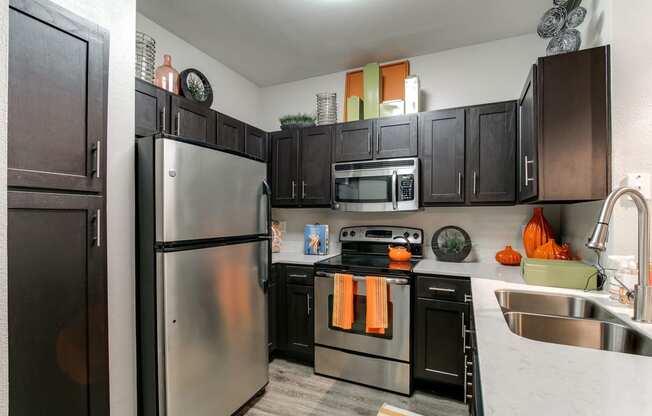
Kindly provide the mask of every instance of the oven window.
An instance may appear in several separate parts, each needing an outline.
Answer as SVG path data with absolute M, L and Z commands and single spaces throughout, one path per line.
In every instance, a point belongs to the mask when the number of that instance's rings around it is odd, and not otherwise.
M 393 306 L 392 302 L 389 302 L 388 309 L 388 327 L 385 331 L 385 334 L 370 334 L 366 333 L 366 296 L 354 295 L 354 313 L 355 319 L 351 330 L 345 330 L 338 327 L 334 327 L 332 324 L 333 302 L 333 296 L 332 294 L 328 296 L 328 325 L 329 329 L 348 333 L 353 333 L 372 337 L 388 339 L 392 339 L 393 317 Z
M 378 176 L 374 177 L 336 178 L 335 183 L 335 195 L 336 201 L 343 202 L 391 202 L 391 176 Z

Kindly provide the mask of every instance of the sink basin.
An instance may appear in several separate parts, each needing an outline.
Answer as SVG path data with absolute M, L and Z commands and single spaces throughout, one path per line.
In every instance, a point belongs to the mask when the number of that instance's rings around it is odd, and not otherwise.
M 557 294 L 529 292 L 509 290 L 498 290 L 495 292 L 499 304 L 504 312 L 508 311 L 535 314 L 552 315 L 564 317 L 583 319 L 592 319 L 611 322 L 619 324 L 623 322 L 613 314 L 593 301 L 577 296 Z
M 517 335 L 530 339 L 545 342 L 617 352 L 652 357 L 652 340 L 623 325 L 614 323 L 591 319 L 581 319 L 508 311 L 503 314 L 510 330 Z

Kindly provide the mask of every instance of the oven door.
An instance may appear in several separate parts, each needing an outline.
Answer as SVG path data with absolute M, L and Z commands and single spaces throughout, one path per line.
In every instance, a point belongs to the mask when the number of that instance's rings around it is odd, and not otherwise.
M 384 335 L 370 334 L 365 334 L 366 290 L 364 279 L 357 280 L 357 293 L 355 297 L 355 321 L 352 330 L 343 330 L 332 326 L 332 309 L 334 281 L 330 273 L 317 272 L 315 279 L 315 343 L 327 347 L 331 347 L 409 362 L 410 354 L 410 287 L 409 280 L 404 278 L 388 278 L 389 302 L 389 327 Z
M 418 188 L 419 190 L 418 159 L 414 158 L 381 161 L 341 163 L 333 164 L 332 181 L 333 208 L 342 211 L 373 212 L 411 211 L 419 209 Z

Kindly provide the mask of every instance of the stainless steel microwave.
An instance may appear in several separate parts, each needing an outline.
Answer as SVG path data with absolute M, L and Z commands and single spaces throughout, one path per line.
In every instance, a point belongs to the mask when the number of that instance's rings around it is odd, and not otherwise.
M 332 181 L 333 209 L 344 211 L 365 212 L 379 212 L 414 211 L 419 209 L 419 158 L 402 158 L 371 161 L 366 161 L 335 163 L 332 167 Z

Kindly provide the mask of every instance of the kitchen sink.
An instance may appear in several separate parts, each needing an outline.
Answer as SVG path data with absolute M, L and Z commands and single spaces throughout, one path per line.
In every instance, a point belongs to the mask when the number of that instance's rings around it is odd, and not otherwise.
M 627 326 L 623 321 L 607 310 L 593 301 L 578 296 L 508 290 L 497 290 L 495 294 L 508 327 L 513 333 L 522 337 L 538 341 L 652 357 L 652 339 Z
M 614 323 L 591 319 L 581 319 L 517 312 L 504 312 L 504 316 L 510 330 L 517 335 L 530 339 L 544 342 L 603 350 L 652 357 L 652 340 L 623 325 Z
M 557 294 L 529 292 L 509 290 L 497 290 L 495 293 L 503 312 L 508 311 L 512 311 L 536 314 L 552 315 L 571 318 L 586 319 L 593 319 L 612 322 L 620 324 L 622 321 L 613 314 L 593 301 L 577 296 Z

